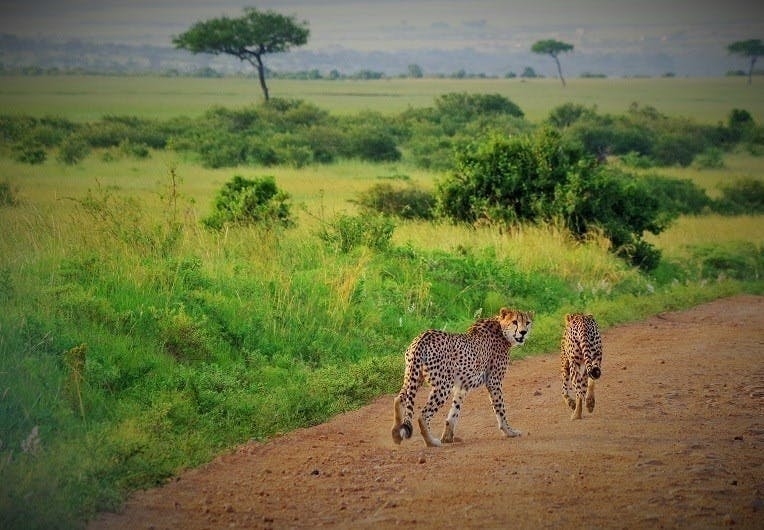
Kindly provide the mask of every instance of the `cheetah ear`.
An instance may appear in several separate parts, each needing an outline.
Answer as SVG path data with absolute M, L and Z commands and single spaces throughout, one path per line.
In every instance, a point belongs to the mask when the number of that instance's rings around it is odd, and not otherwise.
M 506 307 L 502 307 L 500 311 L 500 316 L 502 319 L 506 317 L 511 311 L 507 308 Z
M 534 311 L 530 311 L 527 313 L 529 321 L 530 320 L 533 320 L 535 316 L 535 312 Z
M 565 315 L 565 319 L 566 323 L 569 323 L 571 320 L 573 315 L 569 313 Z

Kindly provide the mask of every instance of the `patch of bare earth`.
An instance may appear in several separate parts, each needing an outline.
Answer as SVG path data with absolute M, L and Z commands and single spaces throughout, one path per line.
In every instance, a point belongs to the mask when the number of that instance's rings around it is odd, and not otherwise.
M 442 448 L 426 448 L 418 433 L 398 447 L 390 437 L 393 395 L 383 396 L 370 405 L 313 428 L 301 429 L 263 444 L 250 443 L 163 486 L 132 495 L 121 514 L 103 513 L 89 527 L 95 529 L 290 528 L 294 527 L 361 528 L 421 527 L 426 528 L 570 528 L 577 527 L 642 528 L 764 528 L 764 297 L 740 296 L 709 303 L 687 311 L 660 314 L 643 322 L 613 328 L 604 333 L 603 376 L 598 382 L 596 410 L 573 422 L 560 394 L 558 353 L 513 362 L 504 384 L 511 425 L 525 432 L 520 438 L 505 439 L 498 428 L 484 387 L 468 395 L 456 435 L 462 440 Z M 439 435 L 448 406 L 432 422 Z M 428 392 L 425 386 L 416 400 L 422 405 Z

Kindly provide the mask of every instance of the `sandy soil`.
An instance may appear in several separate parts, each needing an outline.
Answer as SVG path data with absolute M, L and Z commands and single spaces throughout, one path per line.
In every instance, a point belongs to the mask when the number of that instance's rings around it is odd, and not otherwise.
M 426 448 L 418 433 L 398 447 L 390 439 L 392 395 L 383 396 L 365 408 L 336 417 L 324 425 L 297 431 L 265 443 L 248 443 L 200 468 L 190 470 L 161 488 L 135 493 L 119 514 L 103 514 L 89 525 L 91 529 L 238 528 L 410 528 L 594 528 L 764 528 L 764 297 L 742 296 L 711 302 L 688 311 L 661 314 L 644 322 L 610 329 L 604 335 L 603 377 L 598 382 L 596 411 L 572 422 L 560 394 L 558 353 L 513 362 L 504 384 L 511 425 L 525 432 L 520 438 L 505 439 L 497 428 L 485 387 L 469 394 L 456 435 L 462 440 L 442 448 Z M 439 435 L 446 409 L 432 422 Z M 416 401 L 423 403 L 428 391 L 420 391 Z

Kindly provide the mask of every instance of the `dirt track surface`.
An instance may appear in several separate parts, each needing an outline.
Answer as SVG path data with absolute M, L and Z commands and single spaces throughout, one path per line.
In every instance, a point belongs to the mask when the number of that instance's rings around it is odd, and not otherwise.
M 573 422 L 560 394 L 558 353 L 513 362 L 503 386 L 511 425 L 525 433 L 509 440 L 498 430 L 485 387 L 468 394 L 456 435 L 462 440 L 442 448 L 426 448 L 418 433 L 398 447 L 391 441 L 392 395 L 384 396 L 360 410 L 338 416 L 326 424 L 297 431 L 265 443 L 250 443 L 157 489 L 139 492 L 130 498 L 121 514 L 103 514 L 90 524 L 92 529 L 232 528 L 577 528 L 764 528 L 764 297 L 742 296 L 711 302 L 688 311 L 661 314 L 644 322 L 613 328 L 604 333 L 603 377 L 598 381 L 595 413 Z M 433 421 L 434 431 L 440 435 L 447 405 Z M 420 389 L 417 402 L 424 403 L 428 390 Z

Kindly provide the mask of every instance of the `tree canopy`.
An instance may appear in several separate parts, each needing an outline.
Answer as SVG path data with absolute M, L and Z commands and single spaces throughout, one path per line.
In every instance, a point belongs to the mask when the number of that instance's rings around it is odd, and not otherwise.
M 750 59 L 748 78 L 748 84 L 751 84 L 752 80 L 752 76 L 755 64 L 759 56 L 764 55 L 764 44 L 761 39 L 748 39 L 750 40 L 738 41 L 729 44 L 727 47 L 729 53 L 739 55 L 744 57 Z
M 560 63 L 558 57 L 559 54 L 574 50 L 574 46 L 570 44 L 552 39 L 542 40 L 536 42 L 532 45 L 531 50 L 533 53 L 549 55 L 554 59 L 557 66 L 559 76 L 564 87 L 566 84 L 562 72 Z
M 224 54 L 232 55 L 242 61 L 246 61 L 256 68 L 265 100 L 270 99 L 265 79 L 265 68 L 262 55 L 287 51 L 293 46 L 305 45 L 310 34 L 306 22 L 299 22 L 292 16 L 288 16 L 272 11 L 260 11 L 255 8 L 245 8 L 244 16 L 237 18 L 221 17 L 195 23 L 189 30 L 173 38 L 172 42 L 178 48 L 187 49 L 193 53 Z

